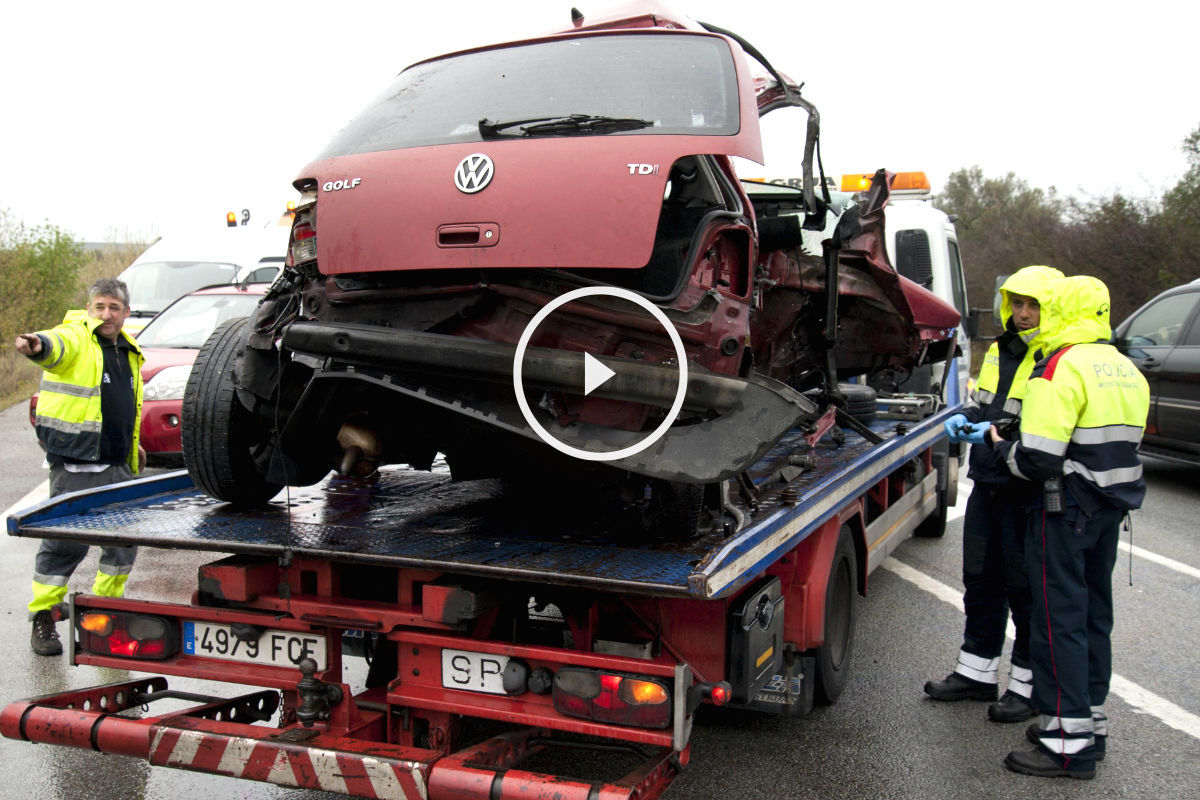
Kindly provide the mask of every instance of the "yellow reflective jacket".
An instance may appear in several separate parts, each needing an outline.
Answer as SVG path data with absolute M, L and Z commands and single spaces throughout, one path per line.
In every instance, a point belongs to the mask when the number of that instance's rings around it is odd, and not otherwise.
M 67 313 L 63 323 L 52 329 L 38 332 L 43 344 L 42 352 L 33 359 L 43 370 L 36 411 L 35 425 L 39 441 L 48 454 L 89 462 L 99 462 L 101 443 L 101 386 L 104 356 L 94 331 L 103 322 L 78 310 Z M 135 414 L 130 452 L 127 461 L 132 472 L 138 473 L 138 448 L 143 391 L 141 372 L 144 357 L 136 342 L 122 330 L 119 334 L 130 347 L 128 355 L 133 381 Z
M 1049 300 L 1049 285 L 1052 281 L 1063 278 L 1063 272 L 1051 267 L 1036 265 L 1022 268 L 1009 277 L 1000 288 L 1001 300 L 1001 317 L 1006 333 L 990 346 L 985 356 L 975 387 L 967 404 L 967 408 L 988 406 L 998 399 L 1004 416 L 1018 416 L 1026 382 L 1036 361 L 1035 354 L 1040 348 L 1044 326 L 1020 332 L 1011 329 L 1012 312 L 1011 293 L 1034 297 L 1044 309 Z M 1024 346 L 1020 361 L 1013 376 L 1002 385 L 1001 369 L 1002 357 L 1001 348 L 1008 344 L 1007 339 L 1015 336 Z M 971 421 L 1000 418 L 1001 414 L 981 416 Z M 1007 351 L 1014 353 L 1022 349 L 1014 343 Z
M 1137 367 L 1110 345 L 1109 294 L 1104 283 L 1090 276 L 1076 276 L 1053 282 L 1050 303 L 1042 308 L 1043 339 L 1049 356 L 1038 363 L 1028 382 L 1023 405 L 1020 441 L 1000 444 L 1013 475 L 1039 481 L 1062 475 L 1068 496 L 1087 511 L 1103 505 L 1124 509 L 1140 507 L 1146 489 L 1137 452 L 1149 409 L 1149 387 Z
M 1048 302 L 1047 284 L 1063 276 L 1059 270 L 1045 266 L 1029 266 L 1017 271 L 1006 280 L 1000 289 L 1002 301 L 1001 310 L 1005 331 L 990 346 L 984 358 L 977 381 L 962 411 L 971 422 L 1010 420 L 1019 416 L 1026 383 L 1036 361 L 1035 354 L 1039 341 L 1040 328 L 1017 332 L 1012 321 L 1011 293 L 1027 295 L 1044 304 Z M 978 482 L 993 484 L 1008 484 L 1013 478 L 1006 462 L 988 445 L 970 448 L 969 477 Z

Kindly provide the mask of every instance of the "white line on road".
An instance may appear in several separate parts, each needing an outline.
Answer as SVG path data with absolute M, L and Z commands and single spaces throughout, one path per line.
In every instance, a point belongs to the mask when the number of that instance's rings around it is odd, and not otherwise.
M 1137 710 L 1157 718 L 1165 724 L 1200 740 L 1200 718 L 1165 699 L 1114 673 L 1111 677 L 1110 691 Z M 953 606 L 959 611 L 963 611 L 962 593 L 890 556 L 880 566 Z M 1013 638 L 1013 629 L 1010 619 L 1008 629 L 1008 638 Z
M 0 517 L 0 524 L 6 525 L 6 520 L 9 515 L 34 505 L 49 498 L 49 483 L 47 479 L 33 489 L 22 498 L 6 509 Z
M 1124 542 L 1118 542 L 1118 549 L 1127 554 L 1131 551 L 1133 555 L 1173 570 L 1193 578 L 1200 580 L 1200 569 L 1139 547 L 1133 546 Z M 950 508 L 947 513 L 947 522 L 961 518 L 965 513 L 966 502 L 970 495 L 973 482 L 965 479 L 960 480 L 956 505 Z
M 1134 555 L 1200 580 L 1200 569 L 1191 566 L 1147 550 L 1120 541 L 1117 548 L 1128 554 L 1131 550 Z

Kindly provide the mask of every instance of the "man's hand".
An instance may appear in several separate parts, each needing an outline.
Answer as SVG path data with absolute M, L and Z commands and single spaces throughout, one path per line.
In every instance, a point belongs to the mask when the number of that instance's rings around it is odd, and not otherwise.
M 987 435 L 992 428 L 991 424 L 987 422 L 981 422 L 967 425 L 961 430 L 959 437 L 961 441 L 967 442 L 973 444 L 983 444 Z
M 955 414 L 944 423 L 944 429 L 951 443 L 960 441 L 960 434 L 963 430 L 964 426 L 968 426 L 970 424 L 966 416 L 962 414 Z
M 40 337 L 35 334 L 18 334 L 15 343 L 15 347 L 22 355 L 29 356 L 35 356 L 40 355 L 42 348 L 42 343 Z
M 147 452 L 139 443 L 138 448 L 138 472 L 139 474 L 144 470 L 147 458 Z

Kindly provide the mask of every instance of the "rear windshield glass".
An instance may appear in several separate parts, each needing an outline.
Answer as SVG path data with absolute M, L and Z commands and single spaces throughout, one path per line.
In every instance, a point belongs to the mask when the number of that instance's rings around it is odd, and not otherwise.
M 157 313 L 179 297 L 206 286 L 233 282 L 238 267 L 232 264 L 223 263 L 188 261 L 171 261 L 167 262 L 145 262 L 133 265 L 124 271 L 119 278 L 128 285 L 131 311 L 145 313 Z
M 200 348 L 215 329 L 227 320 L 251 315 L 261 299 L 261 294 L 239 294 L 235 295 L 194 295 L 182 298 L 152 320 L 136 337 L 142 347 Z
M 702 35 L 622 35 L 584 37 L 528 44 L 460 55 L 413 66 L 400 74 L 390 87 L 335 137 L 319 158 L 438 144 L 482 141 L 479 121 L 501 122 L 562 117 L 576 114 L 652 121 L 653 126 L 603 135 L 650 134 L 735 135 L 740 124 L 735 66 L 726 41 Z M 503 130 L 507 136 L 521 135 L 520 125 Z

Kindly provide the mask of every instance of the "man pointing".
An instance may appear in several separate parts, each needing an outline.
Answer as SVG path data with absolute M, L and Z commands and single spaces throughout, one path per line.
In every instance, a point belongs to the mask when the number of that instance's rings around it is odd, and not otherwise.
M 89 287 L 87 313 L 69 312 L 63 323 L 49 330 L 17 335 L 15 348 L 43 368 L 35 421 L 36 433 L 50 465 L 50 497 L 126 480 L 141 470 L 146 456 L 138 441 L 143 386 L 140 371 L 144 359 L 137 343 L 121 329 L 129 313 L 129 292 L 124 282 L 104 277 Z M 28 606 L 32 621 L 31 647 L 38 655 L 58 655 L 63 649 L 49 610 L 65 598 L 69 577 L 88 552 L 88 546 L 74 541 L 43 539 L 36 557 L 32 600 Z M 98 596 L 121 597 L 136 554 L 136 547 L 103 547 L 92 592 Z

